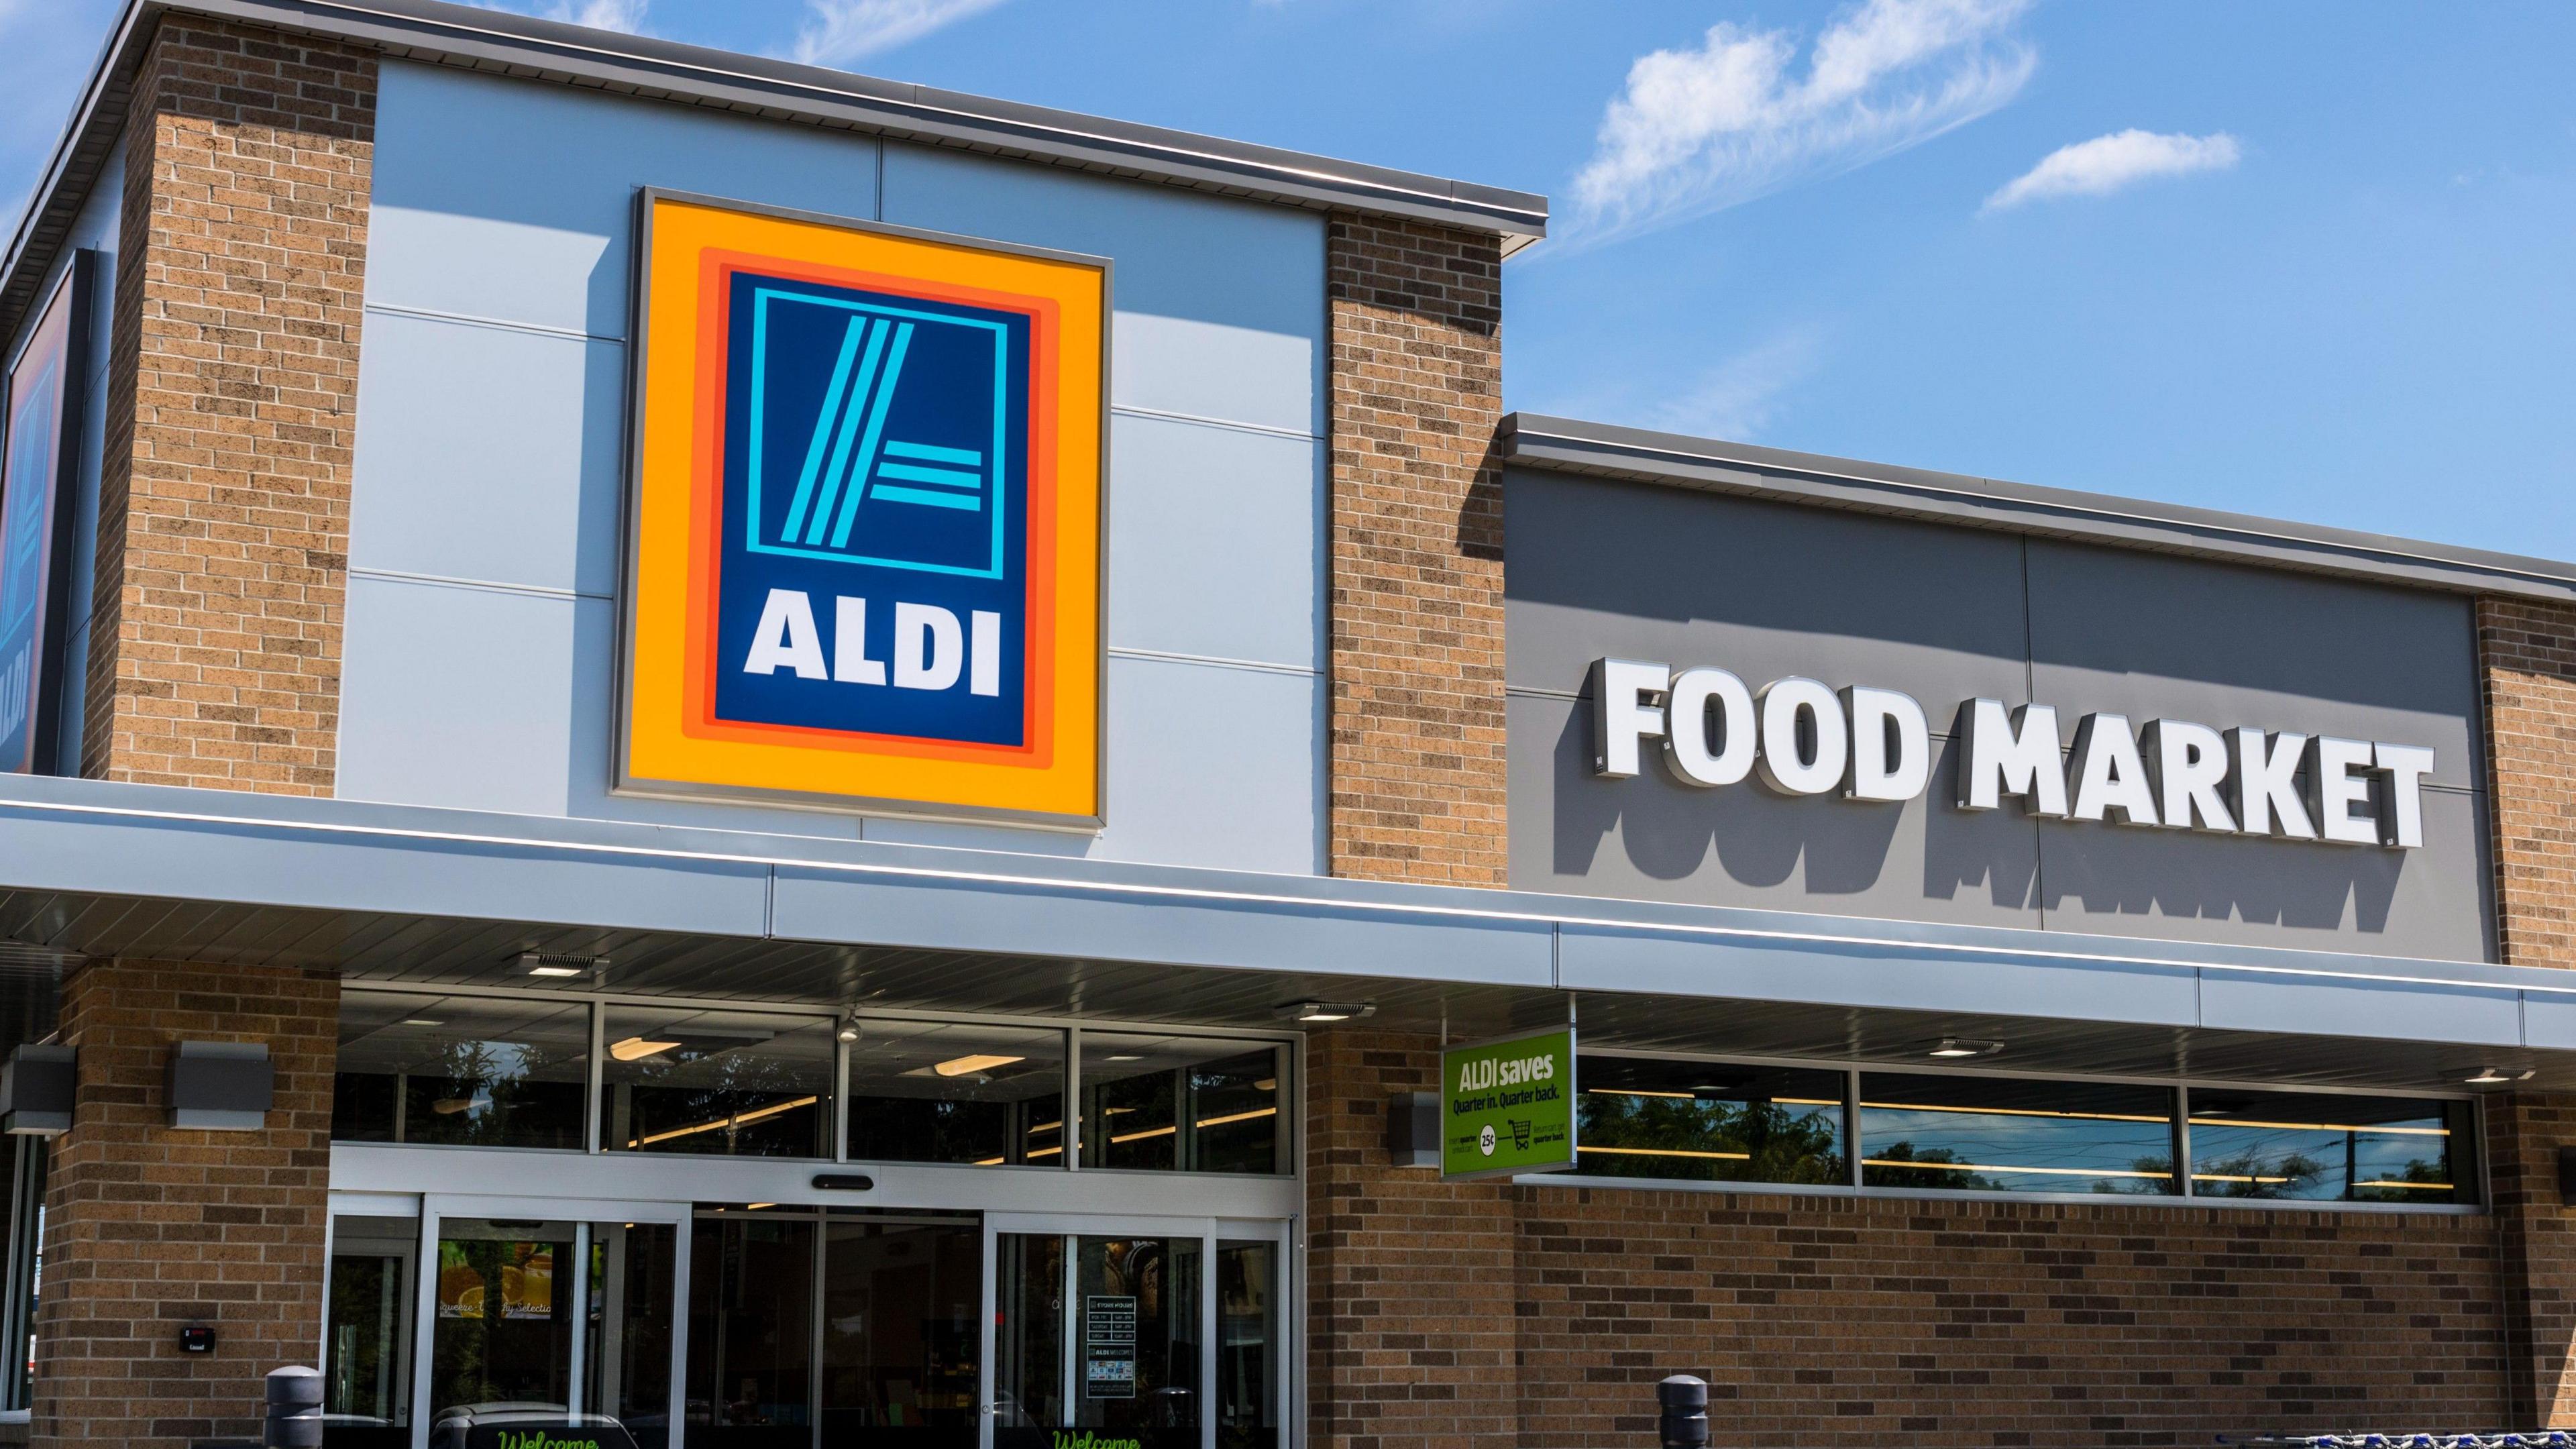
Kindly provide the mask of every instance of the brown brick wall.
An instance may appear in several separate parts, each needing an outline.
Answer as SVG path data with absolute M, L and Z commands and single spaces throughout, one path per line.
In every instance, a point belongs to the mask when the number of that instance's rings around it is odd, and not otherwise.
M 1500 253 L 1496 239 L 1434 227 L 1336 214 L 1328 225 L 1331 626 L 1330 867 L 1335 875 L 1490 886 L 1506 884 L 1502 526 L 1499 467 L 1491 449 L 1500 416 Z
M 2488 596 L 2477 601 L 2477 628 L 2488 728 L 2500 959 L 2516 965 L 2576 967 L 2576 606 Z
M 276 969 L 117 961 L 86 965 L 64 985 L 60 1038 L 79 1049 L 79 1091 L 73 1129 L 52 1144 L 39 1315 L 32 1443 L 178 1447 L 205 1436 L 257 1435 L 265 1372 L 286 1363 L 312 1363 L 319 1349 L 338 985 L 332 977 Z M 182 1131 L 167 1126 L 166 1073 L 171 1045 L 179 1040 L 267 1041 L 276 1073 L 275 1105 L 261 1133 Z M 218 1344 L 210 1355 L 183 1355 L 177 1330 L 196 1321 L 214 1325 Z
M 2576 1097 L 2520 1095 L 2490 1101 L 2485 1135 L 2491 1156 L 2489 1178 L 2492 1203 L 2499 1222 L 2516 1423 L 2576 1428 L 2576 1214 L 2562 1198 L 2557 1181 L 2556 1154 L 2559 1145 L 2576 1145 Z
M 313 795 L 332 792 L 359 329 L 376 81 L 371 55 L 197 18 L 165 18 L 136 84 L 129 120 L 89 675 L 85 683 L 83 773 L 96 777 Z
M 1512 1437 L 1520 1449 L 1651 1443 L 1654 1380 L 1677 1371 L 1709 1379 L 1717 1444 L 2000 1445 L 2207 1444 L 2215 1433 L 2278 1427 L 2502 1427 L 2515 1410 L 2497 1217 L 1812 1197 L 1624 1189 L 1441 1186 L 1432 1170 L 1392 1168 L 1382 1148 L 1386 1095 L 1433 1087 L 1434 1042 L 1389 1034 L 1327 1033 L 1310 1041 L 1310 1426 L 1319 1447 L 1409 1449 Z

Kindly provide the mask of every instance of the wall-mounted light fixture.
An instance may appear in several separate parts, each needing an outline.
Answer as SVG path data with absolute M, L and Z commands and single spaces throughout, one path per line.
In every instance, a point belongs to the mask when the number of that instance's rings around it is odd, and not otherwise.
M 172 1127 L 197 1130 L 260 1131 L 274 1100 L 274 1070 L 266 1043 L 180 1042 L 172 1049 L 168 1075 L 168 1096 Z
M 0 1132 L 14 1135 L 57 1136 L 70 1130 L 76 1094 L 76 1049 L 70 1046 L 31 1044 L 19 1046 L 0 1069 Z

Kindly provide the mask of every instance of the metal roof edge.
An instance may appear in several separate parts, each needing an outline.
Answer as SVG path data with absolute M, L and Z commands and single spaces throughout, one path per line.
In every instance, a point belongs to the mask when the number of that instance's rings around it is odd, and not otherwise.
M 1503 237 L 1506 254 L 1545 235 L 1549 203 L 1540 195 L 1158 127 L 865 77 L 834 70 L 433 0 L 128 0 L 0 262 L 0 337 L 13 330 L 39 280 L 21 274 L 51 264 L 43 243 L 58 238 L 86 197 L 83 161 L 92 170 L 122 124 L 121 89 L 139 63 L 136 43 L 161 14 L 195 14 L 365 45 L 389 55 L 836 127 L 933 145 L 961 147 L 1095 172 L 1314 209 L 1339 209 L 1446 225 Z
M 2096 543 L 2438 590 L 2576 603 L 2576 564 L 2235 513 L 2008 482 L 1515 411 L 1502 421 L 1501 448 L 1506 461 L 1520 465 Z

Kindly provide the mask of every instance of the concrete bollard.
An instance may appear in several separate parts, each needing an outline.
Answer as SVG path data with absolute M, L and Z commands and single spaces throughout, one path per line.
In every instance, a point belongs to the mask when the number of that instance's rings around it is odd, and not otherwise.
M 1711 1439 L 1707 1412 L 1708 1387 L 1705 1381 L 1693 1375 L 1675 1374 L 1662 1379 L 1657 1386 L 1660 1442 L 1664 1449 L 1705 1449 Z
M 275 1369 L 266 1376 L 267 1396 L 264 1442 L 268 1449 L 319 1449 L 323 1442 L 323 1385 L 319 1372 L 309 1367 L 289 1366 Z

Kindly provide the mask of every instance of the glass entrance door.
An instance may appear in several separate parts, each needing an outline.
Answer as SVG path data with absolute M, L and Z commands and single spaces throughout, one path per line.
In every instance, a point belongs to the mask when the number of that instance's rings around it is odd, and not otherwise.
M 507 1437 L 594 1440 L 604 1446 L 668 1449 L 681 1405 L 675 1306 L 686 1298 L 685 1206 L 431 1197 L 425 1203 L 421 1240 L 411 1444 L 429 1449 L 490 1449 Z
M 1214 1223 L 1064 1224 L 996 1220 L 992 1235 L 992 1393 L 987 1405 L 989 1449 L 1278 1449 L 1285 1366 L 1279 1271 L 1284 1242 L 1276 1225 L 1264 1224 L 1236 1233 Z

